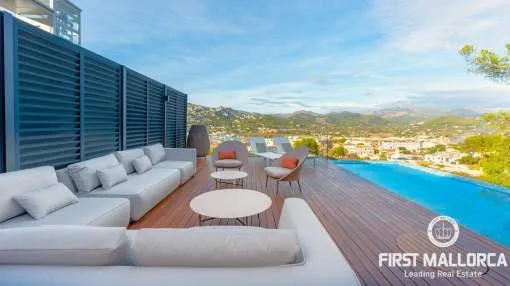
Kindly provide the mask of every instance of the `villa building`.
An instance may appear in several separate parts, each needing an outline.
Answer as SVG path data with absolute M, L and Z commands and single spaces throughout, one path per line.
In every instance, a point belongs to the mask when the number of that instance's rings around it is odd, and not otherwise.
M 428 154 L 423 157 L 425 161 L 437 164 L 454 164 L 462 157 L 462 153 L 461 153 L 457 151 L 449 150 L 451 151 L 445 151 L 432 154 Z
M 80 46 L 81 42 L 81 9 L 74 4 L 69 0 L 4 0 L 0 2 L 0 10 L 4 10 L 14 15 L 19 19 L 24 21 L 45 31 L 51 33 L 68 40 Z
M 395 150 L 400 148 L 404 148 L 410 151 L 419 151 L 423 149 L 424 148 L 423 143 L 423 141 L 407 140 L 394 140 L 386 141 L 387 140 L 380 142 L 380 150 L 388 151 L 389 150 Z

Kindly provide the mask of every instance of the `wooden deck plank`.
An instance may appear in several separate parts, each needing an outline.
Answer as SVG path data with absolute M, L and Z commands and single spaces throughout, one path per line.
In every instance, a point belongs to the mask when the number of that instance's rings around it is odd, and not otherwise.
M 250 158 L 247 170 L 249 174 L 245 181 L 245 188 L 256 190 L 268 194 L 273 200 L 272 207 L 260 215 L 261 226 L 276 229 L 284 199 L 290 197 L 301 197 L 307 201 L 353 268 L 364 285 L 510 285 L 510 268 L 491 269 L 488 274 L 481 278 L 468 280 L 457 278 L 442 279 L 408 278 L 404 277 L 404 271 L 420 270 L 420 267 L 412 268 L 378 267 L 378 254 L 382 252 L 405 252 L 398 243 L 400 236 L 407 247 L 413 247 L 413 242 L 408 240 L 410 234 L 425 235 L 426 228 L 431 219 L 437 215 L 431 211 L 371 183 L 366 180 L 323 160 L 317 160 L 315 170 L 311 161 L 302 172 L 302 193 L 299 192 L 297 184 L 291 186 L 282 182 L 277 195 L 275 182 L 270 180 L 268 187 L 265 187 L 264 161 L 260 158 Z M 134 229 L 142 228 L 191 227 L 198 225 L 198 216 L 189 207 L 190 200 L 199 194 L 215 188 L 215 183 L 208 175 L 213 171 L 207 160 L 199 160 L 197 173 L 195 177 L 172 193 L 140 220 L 129 226 Z M 461 234 L 456 246 L 468 252 L 503 252 L 510 258 L 510 250 L 486 237 L 480 235 L 461 226 Z M 203 225 L 239 225 L 235 220 L 215 219 L 204 223 Z M 420 250 L 433 248 L 426 245 L 426 238 L 420 237 L 414 247 Z M 248 225 L 258 225 L 257 216 L 248 218 Z

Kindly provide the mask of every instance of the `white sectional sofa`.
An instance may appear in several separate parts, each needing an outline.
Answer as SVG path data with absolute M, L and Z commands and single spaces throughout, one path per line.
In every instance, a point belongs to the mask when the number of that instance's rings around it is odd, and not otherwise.
M 103 226 L 127 226 L 129 222 L 130 205 L 128 199 L 118 198 L 101 199 L 95 198 L 80 198 L 78 202 L 64 207 L 47 215 L 40 219 L 35 219 L 16 203 L 14 196 L 23 194 L 59 184 L 54 167 L 42 167 L 0 174 L 0 213 L 2 213 L 0 221 L 0 228 L 20 227 L 46 225 L 80 225 Z
M 23 252 L 23 244 L 31 245 L 31 241 L 43 241 L 48 234 L 34 228 L 27 230 L 35 235 L 18 234 L 17 236 L 0 230 L 0 252 L 5 255 L 0 257 L 0 285 L 59 285 L 72 286 L 111 285 L 133 286 L 146 285 L 203 285 L 234 286 L 285 285 L 299 286 L 318 285 L 359 285 L 358 279 L 350 266 L 325 229 L 304 200 L 295 198 L 285 199 L 277 231 L 251 227 L 232 226 L 228 229 L 213 227 L 199 227 L 185 230 L 171 229 L 114 230 L 110 228 L 96 228 L 89 234 L 83 230 L 54 236 L 61 241 L 45 242 L 50 246 L 66 249 L 66 245 L 80 245 L 81 250 L 68 257 L 54 253 L 52 249 L 46 251 L 39 245 L 39 255 L 35 257 L 28 251 Z M 102 251 L 95 256 L 93 248 L 99 245 Z M 40 231 L 39 239 L 33 238 Z M 75 257 L 84 257 L 81 261 Z M 109 229 L 105 233 L 101 229 Z M 63 232 L 56 230 L 55 234 Z M 12 242 L 20 239 L 19 243 Z M 45 254 L 50 258 L 44 259 Z M 123 236 L 122 231 L 127 233 Z
M 123 151 L 70 165 L 87 168 L 89 178 L 96 175 L 97 171 L 106 168 L 122 165 L 126 172 L 126 178 L 121 182 L 106 190 L 100 184 L 86 192 L 80 192 L 69 173 L 69 167 L 55 171 L 54 167 L 47 166 L 0 174 L 0 228 L 22 227 L 48 225 L 81 225 L 115 227 L 125 227 L 132 221 L 138 220 L 179 186 L 189 180 L 196 173 L 196 150 L 180 148 L 163 148 L 160 143 L 146 147 Z M 16 201 L 15 197 L 57 185 L 61 183 L 76 195 L 69 194 L 75 202 L 47 211 L 47 215 L 36 219 L 30 214 Z M 136 173 L 131 165 L 134 160 L 149 153 L 161 152 L 160 161 L 156 162 L 151 169 L 141 174 Z M 51 202 L 53 194 L 58 195 L 58 190 L 50 190 L 49 197 L 42 197 L 42 205 L 53 207 Z
M 86 198 L 124 198 L 129 199 L 131 210 L 131 221 L 137 221 L 157 204 L 176 189 L 181 184 L 183 184 L 195 174 L 196 170 L 196 149 L 172 148 L 164 148 L 159 144 L 155 144 L 147 147 L 122 151 L 85 161 L 73 164 L 64 169 L 57 171 L 57 175 L 60 182 L 64 183 L 70 190 L 77 193 L 79 197 Z M 93 170 L 100 170 L 118 164 L 123 166 L 127 174 L 127 180 L 116 185 L 106 190 L 100 185 L 92 190 L 81 193 L 71 175 L 69 169 L 75 166 L 87 167 Z M 147 155 L 146 148 L 155 148 L 162 151 L 164 156 L 160 162 L 152 162 L 154 163 L 151 169 L 139 175 L 131 166 L 133 161 L 143 155 Z

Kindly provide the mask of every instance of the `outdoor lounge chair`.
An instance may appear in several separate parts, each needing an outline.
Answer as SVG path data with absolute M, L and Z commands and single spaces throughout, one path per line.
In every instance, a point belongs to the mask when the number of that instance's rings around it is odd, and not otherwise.
M 248 142 L 251 148 L 251 153 L 257 156 L 264 158 L 265 162 L 268 160 L 271 162 L 278 159 L 282 156 L 282 154 L 269 151 L 265 142 L 265 139 L 262 137 L 250 137 L 249 139 L 248 137 Z
M 273 142 L 276 147 L 276 152 L 282 154 L 291 152 L 293 149 L 288 137 L 274 137 Z M 316 164 L 316 160 L 317 156 L 312 154 L 308 154 L 307 159 L 312 159 L 314 168 L 315 168 Z
M 300 192 L 302 192 L 300 182 L 300 175 L 303 165 L 303 163 L 306 159 L 308 155 L 308 149 L 304 147 L 299 147 L 294 149 L 290 152 L 282 155 L 283 156 L 279 159 L 279 163 L 280 161 L 287 157 L 293 157 L 298 160 L 298 164 L 294 169 L 290 169 L 279 166 L 275 166 L 265 167 L 264 170 L 266 174 L 266 189 L 267 187 L 269 178 L 276 180 L 277 192 L 278 194 L 279 186 L 280 181 L 288 181 L 290 186 L 292 181 L 297 182 Z
M 244 166 L 248 166 L 248 151 L 246 146 L 242 143 L 238 141 L 225 141 L 216 147 L 211 157 L 212 162 L 216 169 L 216 170 L 221 169 L 240 169 Z M 235 151 L 235 158 L 229 159 L 220 159 L 219 156 L 220 151 Z

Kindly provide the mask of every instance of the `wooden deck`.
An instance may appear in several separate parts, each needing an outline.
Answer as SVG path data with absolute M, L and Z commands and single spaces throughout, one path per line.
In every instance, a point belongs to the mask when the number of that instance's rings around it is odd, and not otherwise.
M 248 169 L 249 176 L 246 183 L 246 188 L 260 191 L 269 195 L 273 201 L 272 207 L 261 215 L 262 227 L 276 228 L 284 198 L 301 197 L 307 201 L 326 228 L 357 274 L 363 284 L 370 285 L 510 285 L 510 268 L 498 268 L 492 269 L 480 278 L 467 279 L 455 278 L 406 278 L 404 272 L 420 269 L 378 267 L 378 255 L 382 252 L 488 252 L 505 253 L 507 260 L 510 260 L 510 250 L 484 237 L 462 227 L 457 243 L 449 249 L 441 250 L 433 246 L 427 239 L 426 229 L 430 221 L 436 214 L 414 203 L 402 198 L 363 179 L 322 160 L 317 160 L 317 167 L 313 170 L 312 163 L 308 163 L 303 173 L 302 184 L 303 192 L 299 193 L 297 185 L 290 186 L 281 182 L 279 194 L 277 196 L 274 181 L 265 189 L 265 177 L 263 171 L 263 159 L 251 157 Z M 130 225 L 130 228 L 146 228 L 189 227 L 198 225 L 198 217 L 189 207 L 189 201 L 200 193 L 214 189 L 214 182 L 209 176 L 211 169 L 206 160 L 199 160 L 197 175 L 191 180 L 170 195 L 139 221 Z M 234 225 L 234 220 L 216 219 L 205 224 Z M 259 225 L 256 216 L 248 221 L 254 225 Z

